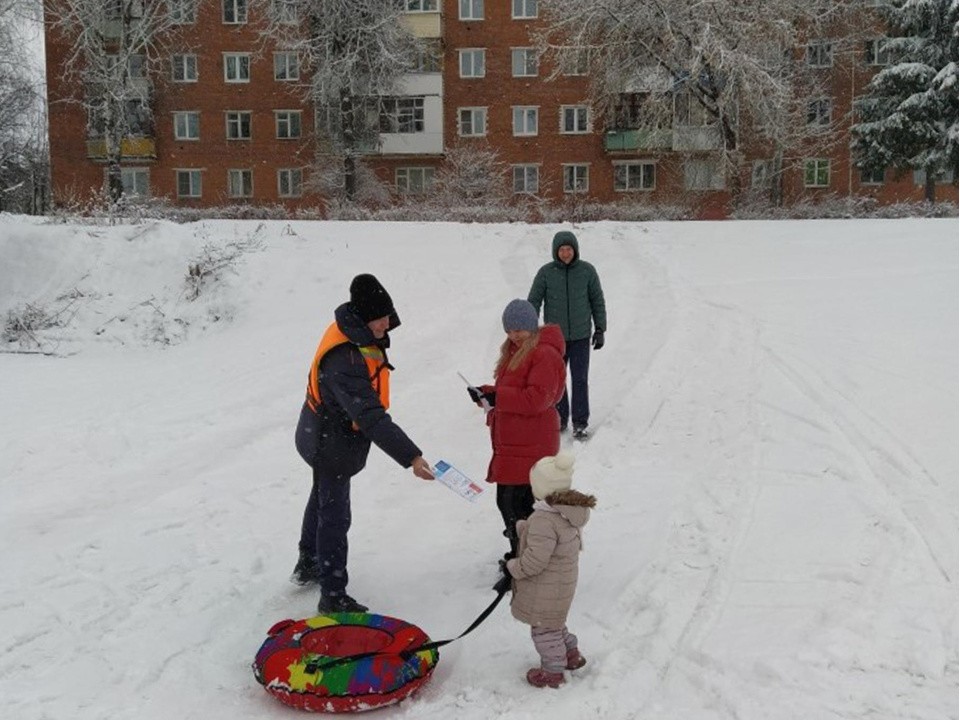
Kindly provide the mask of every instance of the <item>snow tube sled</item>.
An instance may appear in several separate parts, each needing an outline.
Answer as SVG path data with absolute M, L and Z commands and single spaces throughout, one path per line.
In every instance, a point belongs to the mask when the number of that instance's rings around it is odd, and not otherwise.
M 271 694 L 285 704 L 303 710 L 317 712 L 353 712 L 373 709 L 398 702 L 416 690 L 428 680 L 439 658 L 436 648 L 417 650 L 431 640 L 420 628 L 397 618 L 369 613 L 332 613 L 298 621 L 285 620 L 274 625 L 256 655 L 253 668 L 256 679 Z

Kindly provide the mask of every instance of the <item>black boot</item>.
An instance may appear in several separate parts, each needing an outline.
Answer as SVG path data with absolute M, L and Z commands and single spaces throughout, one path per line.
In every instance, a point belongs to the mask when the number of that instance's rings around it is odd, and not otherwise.
M 336 595 L 322 595 L 318 604 L 318 611 L 320 614 L 341 613 L 367 613 L 368 607 L 358 602 L 350 596 L 344 593 Z
M 300 555 L 292 574 L 291 581 L 296 584 L 302 586 L 312 583 L 319 583 L 319 567 L 315 558 L 301 551 Z

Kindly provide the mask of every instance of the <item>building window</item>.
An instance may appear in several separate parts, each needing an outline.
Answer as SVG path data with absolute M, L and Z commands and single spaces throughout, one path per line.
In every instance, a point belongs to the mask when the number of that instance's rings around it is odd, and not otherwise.
M 807 109 L 807 126 L 811 128 L 818 128 L 820 129 L 828 127 L 831 123 L 832 105 L 830 98 L 817 98 L 808 102 Z
M 614 190 L 619 192 L 640 191 L 650 191 L 655 189 L 655 164 L 651 162 L 619 162 L 614 164 Z
M 136 196 L 145 197 L 149 196 L 149 168 L 141 168 L 123 167 L 121 170 L 121 183 L 124 196 Z
M 281 169 L 277 171 L 278 189 L 278 193 L 279 197 L 289 198 L 302 196 L 302 169 L 296 168 L 294 169 Z
M 284 52 L 274 52 L 274 78 L 278 81 L 293 81 L 299 79 L 299 60 L 297 52 L 284 51 Z
M 482 20 L 484 17 L 484 0 L 459 0 L 459 18 L 462 20 Z
M 589 68 L 589 53 L 587 49 L 571 47 L 564 47 L 559 49 L 559 62 L 561 74 L 565 76 L 584 76 L 588 74 Z
M 458 112 L 459 122 L 459 135 L 464 136 L 482 136 L 486 134 L 486 124 L 487 108 L 460 108 Z
M 538 17 L 538 0 L 512 0 L 512 17 L 515 19 L 526 19 Z
M 423 194 L 428 192 L 433 183 L 434 173 L 434 169 L 430 167 L 398 167 L 395 172 L 395 183 L 397 192 L 404 194 Z
M 768 190 L 772 188 L 774 167 L 773 160 L 754 160 L 752 164 L 751 177 L 751 187 L 758 189 Z
M 443 50 L 439 39 L 423 39 L 418 46 L 412 67 L 412 71 L 416 73 L 432 73 L 441 72 L 442 68 L 442 60 Z
M 683 164 L 685 189 L 694 191 L 721 190 L 726 186 L 721 162 L 715 159 L 689 159 Z
M 537 194 L 539 191 L 539 171 L 540 169 L 538 165 L 517 165 L 512 167 L 513 173 L 513 192 L 516 194 Z
M 172 56 L 172 80 L 175 82 L 196 82 L 198 78 L 197 61 L 197 56 L 193 54 L 178 54 Z
M 512 56 L 512 75 L 515 77 L 535 77 L 538 73 L 538 57 L 535 48 L 513 48 L 511 52 Z
M 224 63 L 224 81 L 230 83 L 246 83 L 250 81 L 250 55 L 247 53 L 224 53 L 223 57 Z
M 251 112 L 247 111 L 231 111 L 226 113 L 226 135 L 227 139 L 251 139 Z
M 424 99 L 420 97 L 406 97 L 394 98 L 386 97 L 381 99 L 380 126 L 380 132 L 387 134 L 410 133 L 421 133 L 425 132 L 424 117 Z
M 200 112 L 174 112 L 174 136 L 176 140 L 199 140 L 200 136 L 200 131 L 199 126 L 200 116 Z
M 885 168 L 875 169 L 860 168 L 860 174 L 861 184 L 866 185 L 879 185 L 884 183 L 885 179 Z
M 253 193 L 252 176 L 252 170 L 246 169 L 228 169 L 228 196 L 235 198 L 245 198 L 252 197 Z
M 941 170 L 935 172 L 934 179 L 935 184 L 951 184 L 955 182 L 955 171 L 949 168 Z M 927 173 L 925 169 L 915 169 L 913 172 L 913 180 L 915 185 L 921 186 L 925 186 Z
M 831 67 L 833 64 L 833 50 L 832 43 L 827 41 L 816 41 L 807 45 L 806 50 L 806 62 L 809 67 Z
M 223 0 L 223 23 L 228 24 L 242 24 L 247 22 L 248 10 L 248 0 Z
M 405 9 L 407 13 L 438 12 L 438 0 L 406 0 Z
M 586 164 L 565 164 L 563 167 L 563 191 L 566 193 L 586 193 L 589 189 L 589 166 Z
M 887 43 L 887 38 L 876 38 L 871 40 L 866 41 L 864 47 L 864 59 L 867 64 L 873 66 L 884 66 L 889 65 L 891 61 L 890 54 L 886 47 Z
M 808 188 L 823 188 L 829 186 L 830 172 L 830 163 L 829 159 L 821 158 L 816 159 L 806 159 L 804 162 L 804 186 Z
M 271 4 L 271 10 L 275 21 L 279 24 L 294 25 L 298 23 L 297 7 L 296 0 L 273 0 Z
M 460 61 L 460 78 L 481 78 L 485 76 L 485 49 L 466 49 L 459 51 Z
M 578 105 L 576 106 L 561 106 L 560 112 L 561 114 L 560 133 L 564 134 L 583 134 L 589 132 L 589 107 Z
M 177 196 L 183 198 L 197 198 L 201 197 L 202 186 L 201 183 L 201 170 L 176 170 Z
M 196 0 L 168 0 L 170 20 L 172 24 L 192 24 L 196 22 L 197 12 Z
M 276 127 L 276 137 L 279 139 L 295 139 L 301 137 L 301 111 L 275 111 Z
M 703 127 L 713 124 L 716 119 L 690 91 L 685 90 L 674 94 L 674 116 L 675 124 L 684 127 Z
M 146 66 L 146 58 L 144 55 L 137 54 L 129 56 L 127 64 L 127 68 L 130 79 L 143 79 L 147 77 Z
M 538 134 L 538 107 L 520 106 L 514 106 L 512 109 L 513 121 L 513 136 L 534 136 Z

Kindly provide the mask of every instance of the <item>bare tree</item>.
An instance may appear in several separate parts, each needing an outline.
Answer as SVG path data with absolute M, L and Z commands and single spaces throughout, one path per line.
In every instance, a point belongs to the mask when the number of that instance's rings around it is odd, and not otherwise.
M 597 110 L 615 127 L 617 114 L 630 113 L 634 126 L 673 135 L 671 148 L 689 154 L 718 151 L 734 202 L 741 196 L 744 139 L 749 136 L 767 144 L 775 156 L 794 143 L 798 135 L 808 136 L 809 99 L 817 96 L 818 77 L 808 74 L 794 52 L 804 31 L 811 32 L 822 22 L 838 20 L 844 4 L 801 0 L 631 0 L 543 0 L 547 29 L 538 37 L 542 52 L 555 57 L 557 74 L 572 62 L 584 62 L 590 73 L 592 99 Z M 831 134 L 820 123 L 814 136 L 824 142 Z M 665 142 L 653 136 L 648 142 Z M 631 106 L 624 111 L 624 99 Z
M 336 158 L 342 163 L 343 193 L 349 201 L 357 196 L 358 158 L 375 150 L 379 132 L 395 132 L 409 121 L 403 99 L 398 97 L 401 77 L 413 68 L 423 47 L 404 21 L 403 4 L 392 0 L 255 0 L 265 9 L 260 15 L 267 18 L 263 38 L 278 47 L 296 51 L 310 77 L 305 96 L 317 114 L 318 156 L 321 162 Z
M 52 32 L 66 47 L 64 67 L 65 76 L 76 83 L 76 95 L 70 100 L 84 104 L 88 118 L 88 137 L 103 141 L 109 195 L 114 201 L 122 195 L 121 162 L 124 155 L 124 141 L 136 137 L 151 137 L 154 131 L 152 71 L 159 68 L 171 45 L 175 44 L 183 14 L 195 12 L 197 0 L 45 0 L 46 21 Z

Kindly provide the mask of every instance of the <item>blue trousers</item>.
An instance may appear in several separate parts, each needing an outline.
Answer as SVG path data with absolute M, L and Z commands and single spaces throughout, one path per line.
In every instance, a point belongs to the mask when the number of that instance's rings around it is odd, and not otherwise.
M 327 473 L 321 468 L 314 467 L 312 489 L 304 512 L 299 547 L 301 552 L 316 557 L 318 563 L 321 591 L 324 596 L 345 595 L 348 580 L 347 564 L 348 552 L 348 533 L 352 520 L 350 500 L 350 476 Z
M 588 425 L 590 415 L 588 382 L 591 341 L 589 337 L 578 340 L 567 341 L 565 360 L 569 367 L 572 390 L 572 418 L 571 414 L 571 406 L 566 387 L 557 408 L 562 425 L 567 425 L 568 419 L 572 419 L 573 427 L 584 427 Z

